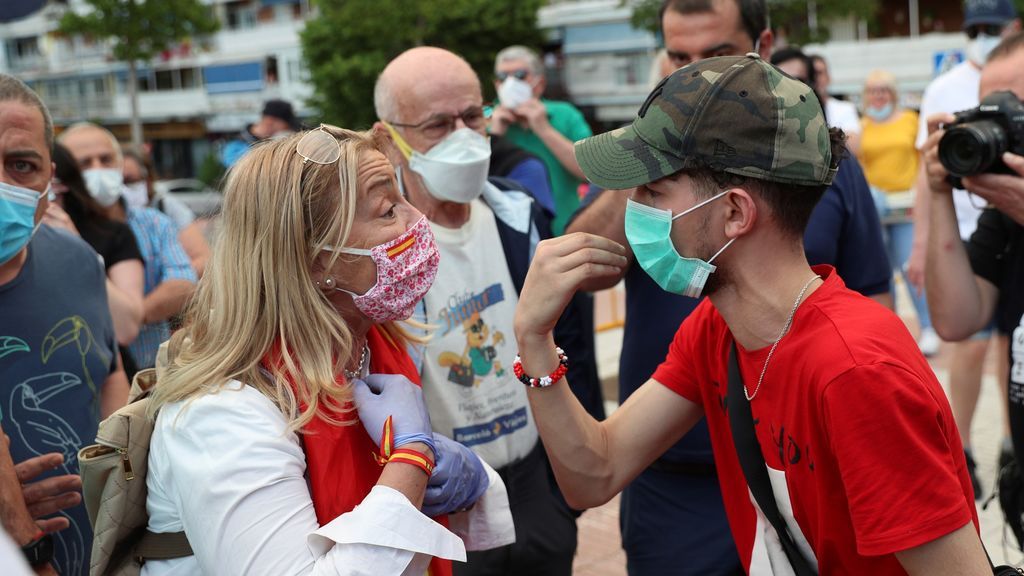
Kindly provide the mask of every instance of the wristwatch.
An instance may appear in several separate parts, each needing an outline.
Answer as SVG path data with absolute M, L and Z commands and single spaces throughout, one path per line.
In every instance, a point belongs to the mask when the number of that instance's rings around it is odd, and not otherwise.
M 51 534 L 40 533 L 29 543 L 21 547 L 22 552 L 26 560 L 33 568 L 41 566 L 52 561 L 54 554 L 53 538 Z

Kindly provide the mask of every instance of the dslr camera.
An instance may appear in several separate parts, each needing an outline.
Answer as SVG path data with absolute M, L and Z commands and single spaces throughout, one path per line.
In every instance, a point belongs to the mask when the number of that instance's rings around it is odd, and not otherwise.
M 962 178 L 983 173 L 994 173 L 1017 174 L 1001 160 L 1002 154 L 1007 151 L 1024 156 L 1024 103 L 1008 90 L 989 94 L 977 108 L 956 113 L 954 122 L 946 126 L 946 131 L 939 143 L 938 154 L 940 161 L 949 173 L 949 181 L 955 188 L 963 188 Z

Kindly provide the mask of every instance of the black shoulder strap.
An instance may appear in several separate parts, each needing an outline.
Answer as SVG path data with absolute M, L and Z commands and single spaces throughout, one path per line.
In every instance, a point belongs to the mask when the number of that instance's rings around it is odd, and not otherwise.
M 751 408 L 744 391 L 742 377 L 738 363 L 736 346 L 734 342 L 730 349 L 728 368 L 728 401 L 727 410 L 736 451 L 748 485 L 756 502 L 777 533 L 785 553 L 797 576 L 812 576 L 817 574 L 793 539 L 778 508 L 771 485 L 766 465 L 755 433 Z

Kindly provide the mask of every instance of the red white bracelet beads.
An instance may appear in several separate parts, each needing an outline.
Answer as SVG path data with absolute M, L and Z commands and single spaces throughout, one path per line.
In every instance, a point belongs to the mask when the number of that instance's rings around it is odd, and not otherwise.
M 517 355 L 513 363 L 513 371 L 516 377 L 524 384 L 530 387 L 537 388 L 542 388 L 550 386 L 556 383 L 564 377 L 568 368 L 568 359 L 562 348 L 556 347 L 556 351 L 559 358 L 559 366 L 549 375 L 538 378 L 531 377 L 525 374 L 523 369 L 520 355 Z

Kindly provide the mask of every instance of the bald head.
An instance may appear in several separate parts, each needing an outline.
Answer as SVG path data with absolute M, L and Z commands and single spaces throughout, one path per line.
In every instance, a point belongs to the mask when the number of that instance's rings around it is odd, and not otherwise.
M 123 159 L 120 145 L 115 136 L 105 128 L 89 122 L 74 123 L 59 136 L 58 141 L 66 147 L 78 164 L 81 170 L 104 168 L 111 168 L 122 169 Z
M 422 122 L 429 114 L 422 113 L 426 105 L 440 99 L 464 98 L 474 99 L 477 105 L 482 104 L 480 81 L 472 67 L 461 57 L 449 51 L 434 47 L 417 47 L 404 52 L 390 62 L 379 76 L 375 88 L 374 100 L 377 117 L 384 121 L 411 124 Z M 454 113 L 462 112 L 460 108 L 449 112 Z

